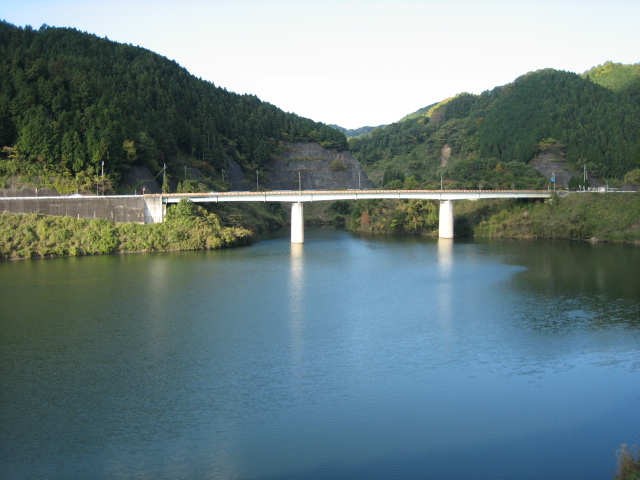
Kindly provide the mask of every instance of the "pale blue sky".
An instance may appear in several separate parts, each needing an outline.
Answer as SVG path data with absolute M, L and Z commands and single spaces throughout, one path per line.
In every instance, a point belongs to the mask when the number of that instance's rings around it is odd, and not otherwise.
M 624 63 L 640 63 L 640 0 L 422 0 L 208 0 L 0 0 L 0 18 L 17 25 L 72 27 L 116 41 L 139 45 L 176 61 L 193 74 L 235 92 L 252 94 L 285 110 L 325 123 L 333 123 L 349 128 L 390 123 L 418 109 L 461 92 L 477 93 L 508 83 L 526 72 L 548 67 L 581 73 L 608 60 Z

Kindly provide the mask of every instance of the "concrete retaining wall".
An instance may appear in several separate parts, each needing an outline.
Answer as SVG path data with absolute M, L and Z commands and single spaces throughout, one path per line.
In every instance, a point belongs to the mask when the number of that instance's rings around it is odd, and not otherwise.
M 0 197 L 38 197 L 59 196 L 60 194 L 54 188 L 50 188 L 22 187 L 12 187 L 10 188 L 0 188 Z
M 160 196 L 147 198 L 142 196 L 100 196 L 72 197 L 60 196 L 58 197 L 22 197 L 0 198 L 0 213 L 34 213 L 46 215 L 68 216 L 77 218 L 88 219 L 103 218 L 118 223 L 155 223 L 163 221 L 164 209 Z

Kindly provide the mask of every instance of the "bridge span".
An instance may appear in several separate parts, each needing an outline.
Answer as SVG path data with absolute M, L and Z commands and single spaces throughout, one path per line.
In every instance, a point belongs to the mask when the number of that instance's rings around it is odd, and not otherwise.
M 189 199 L 195 203 L 218 202 L 292 202 L 291 223 L 291 243 L 304 243 L 304 209 L 302 205 L 306 202 L 346 200 L 379 199 L 423 199 L 436 200 L 440 201 L 439 232 L 439 238 L 454 238 L 454 215 L 453 202 L 457 200 L 470 200 L 504 198 L 539 198 L 544 199 L 551 198 L 553 192 L 542 190 L 335 190 L 331 191 L 307 190 L 298 191 L 264 191 L 242 192 L 223 192 L 145 195 L 146 198 L 159 197 L 164 211 L 165 204 L 177 203 L 184 198 Z

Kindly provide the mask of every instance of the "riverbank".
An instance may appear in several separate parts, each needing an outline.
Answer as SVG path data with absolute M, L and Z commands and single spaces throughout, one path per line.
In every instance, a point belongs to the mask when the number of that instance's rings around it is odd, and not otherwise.
M 618 465 L 618 470 L 614 480 L 640 480 L 640 451 L 634 451 L 625 444 L 623 444 L 617 453 Z
M 280 227 L 286 222 L 286 214 L 279 204 L 258 204 L 254 206 L 216 205 L 215 214 L 191 203 L 186 202 L 169 209 L 166 221 L 158 224 L 144 225 L 128 223 L 116 224 L 106 220 L 80 220 L 69 217 L 46 216 L 34 214 L 18 215 L 8 214 L 0 215 L 0 259 L 9 259 L 106 254 L 112 253 L 212 249 L 245 245 L 251 242 L 254 234 Z M 640 194 L 624 194 L 576 193 L 562 198 L 556 197 L 546 202 L 531 202 L 511 200 L 458 201 L 455 206 L 455 237 L 540 238 L 583 240 L 640 244 Z M 423 200 L 396 201 L 388 200 L 367 200 L 354 202 L 339 201 L 328 204 L 321 209 L 309 209 L 312 217 L 306 223 L 327 223 L 356 232 L 382 234 L 437 236 L 438 210 L 435 202 Z
M 640 193 L 572 193 L 565 197 L 555 197 L 548 201 L 527 201 L 511 199 L 502 199 L 455 202 L 455 237 L 536 238 L 583 240 L 628 243 L 640 243 Z M 386 200 L 366 200 L 349 204 L 345 202 L 335 202 L 327 208 L 325 216 L 330 223 L 358 233 L 379 234 L 438 236 L 438 207 L 436 202 L 421 200 L 410 200 L 401 202 Z
M 192 204 L 184 203 L 169 209 L 165 223 L 146 225 L 131 223 L 115 224 L 105 219 L 85 220 L 61 216 L 47 216 L 35 214 L 0 214 L 0 259 L 19 259 L 61 256 L 75 256 L 132 252 L 217 249 L 245 245 L 252 241 L 253 232 L 241 226 L 223 226 L 218 216 Z
M 516 238 L 537 238 L 583 240 L 628 243 L 640 243 L 640 193 L 574 193 L 564 197 L 557 197 L 545 202 L 524 202 L 508 200 L 498 201 L 456 202 L 456 235 L 461 236 Z

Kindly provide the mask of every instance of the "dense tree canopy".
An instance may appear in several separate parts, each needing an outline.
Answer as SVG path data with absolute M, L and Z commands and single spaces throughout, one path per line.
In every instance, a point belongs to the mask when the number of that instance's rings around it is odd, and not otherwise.
M 225 167 L 227 158 L 237 161 L 244 170 L 259 168 L 281 149 L 283 141 L 316 141 L 329 148 L 346 149 L 347 143 L 344 134 L 323 124 L 285 112 L 251 95 L 238 95 L 193 76 L 175 62 L 142 48 L 117 43 L 72 29 L 43 26 L 38 30 L 23 28 L 0 22 L 0 147 L 12 147 L 11 152 L 22 160 L 38 164 L 47 171 L 72 175 L 96 175 L 103 164 L 115 181 L 132 163 L 145 165 L 158 172 L 164 163 L 174 173 L 187 165 L 212 176 Z
M 594 175 L 620 178 L 628 171 L 638 166 L 640 161 L 640 97 L 616 92 L 574 74 L 550 69 L 525 75 L 506 87 L 499 93 L 484 117 L 484 121 L 478 132 L 478 141 L 481 155 L 526 162 L 534 156 L 540 142 L 548 138 L 556 139 L 566 147 L 566 159 L 578 168 L 588 161 Z
M 582 75 L 547 69 L 523 75 L 510 84 L 476 95 L 464 93 L 408 116 L 402 121 L 349 140 L 351 150 L 372 177 L 383 184 L 390 179 L 403 179 L 411 176 L 436 183 L 442 171 L 459 186 L 471 186 L 475 183 L 498 186 L 514 184 L 512 179 L 497 175 L 506 164 L 512 174 L 516 169 L 515 162 L 525 165 L 545 146 L 554 145 L 577 171 L 587 164 L 592 175 L 610 179 L 622 179 L 626 173 L 640 166 L 640 67 L 606 64 Z M 532 169 L 518 168 L 519 173 L 531 178 L 530 185 L 537 183 Z M 464 168 L 473 173 L 465 178 L 459 174 Z
M 343 131 L 281 110 L 250 95 L 238 95 L 193 76 L 175 62 L 140 47 L 125 45 L 68 28 L 20 28 L 0 21 L 0 187 L 11 174 L 50 175 L 90 187 L 104 167 L 107 185 L 117 186 L 122 174 L 132 165 L 145 165 L 158 174 L 165 163 L 169 174 L 182 178 L 182 172 L 196 171 L 212 180 L 219 177 L 229 158 L 237 162 L 246 173 L 261 168 L 290 141 L 314 141 L 325 147 L 341 150 L 350 148 L 376 183 L 437 188 L 443 180 L 451 187 L 490 188 L 539 186 L 545 180 L 528 164 L 544 145 L 553 144 L 577 171 L 586 165 L 593 176 L 620 180 L 629 172 L 640 167 L 640 65 L 603 64 L 581 75 L 549 69 L 528 73 L 512 83 L 477 95 L 464 93 L 418 111 L 391 125 L 361 130 L 370 132 L 347 140 Z

